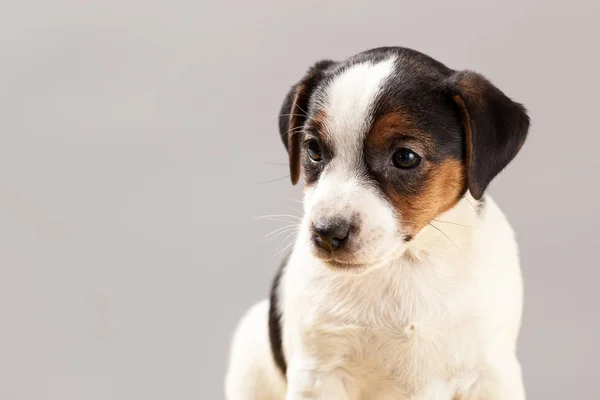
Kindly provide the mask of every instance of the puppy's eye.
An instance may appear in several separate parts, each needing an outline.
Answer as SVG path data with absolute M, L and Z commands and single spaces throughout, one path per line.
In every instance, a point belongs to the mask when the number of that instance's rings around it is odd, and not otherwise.
M 320 146 L 318 142 L 316 140 L 312 139 L 306 142 L 306 146 L 308 155 L 313 161 L 318 162 L 322 160 L 322 154 L 321 156 L 322 151 Z
M 402 148 L 398 150 L 393 154 L 393 162 L 396 167 L 402 169 L 410 169 L 416 167 L 421 162 L 421 157 L 417 154 L 411 150 L 407 148 Z

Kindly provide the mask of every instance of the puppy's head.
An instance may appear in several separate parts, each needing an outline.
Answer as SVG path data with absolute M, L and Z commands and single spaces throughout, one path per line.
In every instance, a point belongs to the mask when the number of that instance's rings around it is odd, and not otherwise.
M 529 119 L 523 106 L 511 100 L 481 75 L 468 71 L 454 71 L 425 55 L 405 48 L 379 48 L 362 53 L 343 62 L 319 61 L 288 93 L 280 112 L 280 134 L 289 154 L 292 184 L 303 178 L 305 214 L 300 237 L 310 241 L 313 253 L 333 268 L 364 270 L 383 263 L 402 254 L 408 242 L 439 214 L 452 208 L 468 190 L 475 199 L 480 199 L 489 183 L 515 156 L 525 141 L 529 126 Z

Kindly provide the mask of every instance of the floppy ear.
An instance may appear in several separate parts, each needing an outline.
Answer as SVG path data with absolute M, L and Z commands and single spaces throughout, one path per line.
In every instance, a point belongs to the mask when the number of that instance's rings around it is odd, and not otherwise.
M 300 135 L 303 127 L 308 117 L 309 101 L 314 90 L 324 77 L 325 71 L 336 63 L 330 60 L 322 60 L 312 66 L 302 80 L 293 86 L 287 94 L 280 111 L 279 116 L 279 132 L 282 140 L 289 154 L 290 174 L 293 186 L 298 182 L 300 175 Z
M 455 73 L 449 78 L 452 97 L 460 112 L 466 136 L 466 148 L 468 187 L 474 199 L 480 199 L 492 179 L 508 165 L 520 150 L 526 139 L 530 123 L 526 109 L 520 104 L 513 101 L 484 77 L 472 71 L 460 71 Z

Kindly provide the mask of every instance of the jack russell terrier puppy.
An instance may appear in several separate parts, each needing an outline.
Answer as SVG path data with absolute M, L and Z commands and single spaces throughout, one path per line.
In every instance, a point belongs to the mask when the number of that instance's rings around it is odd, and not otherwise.
M 522 283 L 517 246 L 511 227 L 495 202 L 485 192 L 490 182 L 514 158 L 524 144 L 530 124 L 525 108 L 512 100 L 480 74 L 469 71 L 455 71 L 428 56 L 406 48 L 388 47 L 366 51 L 341 62 L 326 60 L 316 63 L 286 96 L 279 117 L 280 134 L 288 151 L 292 184 L 304 180 L 303 217 L 294 247 L 274 279 L 270 299 L 255 304 L 242 319 L 234 335 L 225 386 L 227 400 L 523 400 L 525 395 L 520 364 L 515 354 L 522 313 Z

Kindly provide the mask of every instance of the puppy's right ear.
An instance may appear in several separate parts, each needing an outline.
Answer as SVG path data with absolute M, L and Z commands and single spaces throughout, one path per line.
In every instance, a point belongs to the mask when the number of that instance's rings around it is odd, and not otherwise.
M 314 90 L 323 79 L 326 71 L 337 63 L 330 60 L 322 60 L 313 65 L 300 82 L 292 86 L 284 101 L 279 114 L 279 132 L 282 140 L 289 154 L 290 175 L 293 186 L 298 182 L 300 175 L 300 136 L 303 127 L 308 117 L 309 102 Z

